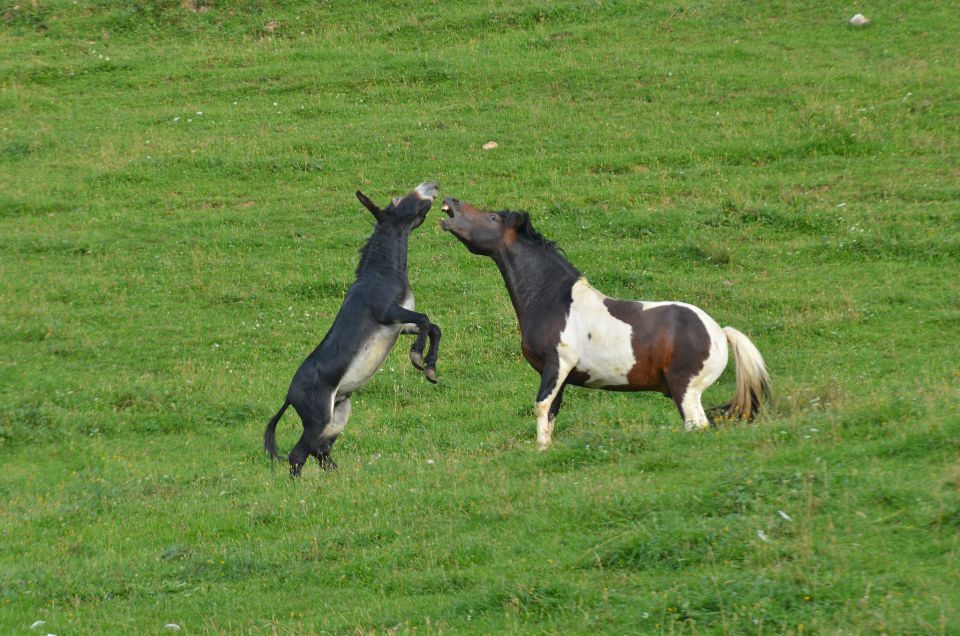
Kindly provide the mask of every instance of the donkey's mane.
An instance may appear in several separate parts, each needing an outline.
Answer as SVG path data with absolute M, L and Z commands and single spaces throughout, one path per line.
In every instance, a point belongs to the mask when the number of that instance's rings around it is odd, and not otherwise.
M 504 221 L 505 225 L 516 229 L 518 237 L 556 253 L 562 254 L 563 250 L 554 242 L 546 238 L 533 227 L 529 214 L 525 212 L 504 210 L 498 213 Z
M 389 249 L 395 241 L 380 231 L 382 224 L 377 222 L 374 226 L 374 230 L 365 243 L 359 250 L 359 260 L 355 270 L 355 277 L 359 278 L 362 272 L 372 265 L 376 267 L 381 258 L 383 251 Z
M 359 277 L 361 273 L 365 268 L 369 250 L 374 237 L 372 234 L 367 240 L 365 244 L 360 248 L 359 253 L 360 257 L 355 272 L 355 277 Z

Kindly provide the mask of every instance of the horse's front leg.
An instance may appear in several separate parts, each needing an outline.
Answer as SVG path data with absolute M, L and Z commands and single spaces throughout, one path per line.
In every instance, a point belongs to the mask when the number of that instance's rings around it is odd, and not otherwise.
M 574 365 L 562 359 L 556 358 L 546 360 L 541 375 L 541 382 L 534 407 L 536 418 L 537 448 L 541 451 L 546 450 L 552 444 L 552 436 L 556 415 L 559 410 L 560 402 L 566 379 Z
M 439 327 L 431 323 L 428 317 L 424 314 L 410 310 L 397 305 L 392 305 L 379 320 L 383 324 L 411 324 L 416 326 L 416 332 L 408 327 L 404 327 L 404 333 L 416 333 L 417 337 L 410 350 L 410 359 L 415 368 L 422 371 L 427 379 L 433 383 L 437 382 L 435 367 L 437 358 L 440 335 Z M 423 353 L 429 336 L 430 346 L 425 359 Z

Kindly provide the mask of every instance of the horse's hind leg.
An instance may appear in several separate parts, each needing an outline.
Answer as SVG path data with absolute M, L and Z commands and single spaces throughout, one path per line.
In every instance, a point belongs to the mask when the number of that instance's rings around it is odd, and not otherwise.
M 666 379 L 670 394 L 678 409 L 683 419 L 686 430 L 701 430 L 709 427 L 709 421 L 704 411 L 701 401 L 702 392 L 693 386 L 687 378 L 671 376 L 667 374 Z
M 710 424 L 709 420 L 706 415 L 701 400 L 702 396 L 701 392 L 689 386 L 680 401 L 679 407 L 684 420 L 685 430 L 702 430 L 708 428 Z
M 351 408 L 349 396 L 338 396 L 335 403 L 331 420 L 321 433 L 319 447 L 314 455 L 320 463 L 321 468 L 325 470 L 335 470 L 339 467 L 330 455 L 330 450 L 333 444 L 346 425 L 350 416 Z

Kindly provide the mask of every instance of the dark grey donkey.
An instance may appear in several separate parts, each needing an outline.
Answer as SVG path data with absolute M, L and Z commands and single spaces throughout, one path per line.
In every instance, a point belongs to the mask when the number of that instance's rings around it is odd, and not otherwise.
M 347 423 L 350 413 L 350 394 L 366 384 L 381 366 L 401 332 L 417 335 L 410 352 L 411 363 L 432 383 L 437 382 L 435 368 L 441 331 L 425 314 L 414 312 L 414 298 L 407 276 L 408 241 L 410 232 L 422 224 L 438 192 L 437 183 L 424 182 L 403 198 L 395 197 L 386 208 L 381 209 L 360 192 L 355 193 L 359 200 L 374 216 L 377 222 L 372 235 L 362 250 L 355 281 L 349 290 L 331 328 L 317 348 L 304 361 L 294 375 L 283 406 L 269 422 L 264 433 L 264 448 L 274 459 L 278 457 L 275 438 L 276 425 L 287 407 L 292 405 L 302 420 L 303 434 L 289 455 L 291 477 L 298 477 L 308 456 L 315 456 L 325 470 L 338 467 L 329 454 L 332 445 Z M 429 350 L 422 355 L 429 336 Z

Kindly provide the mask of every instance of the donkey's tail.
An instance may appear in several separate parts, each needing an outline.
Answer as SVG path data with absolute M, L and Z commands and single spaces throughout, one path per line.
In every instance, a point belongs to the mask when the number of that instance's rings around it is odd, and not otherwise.
M 763 400 L 769 402 L 771 398 L 770 379 L 760 352 L 747 336 L 730 326 L 722 328 L 732 350 L 735 363 L 736 375 L 735 382 L 736 386 L 734 395 L 731 401 L 724 409 L 724 416 L 733 419 L 752 420 L 760 411 Z
M 279 458 L 277 451 L 275 437 L 276 428 L 279 421 L 286 410 L 291 403 L 286 400 L 280 409 L 267 424 L 264 434 L 264 448 L 271 457 L 275 459 Z

